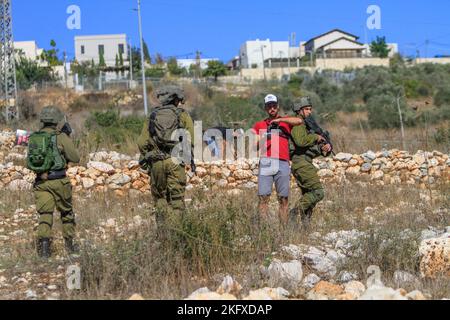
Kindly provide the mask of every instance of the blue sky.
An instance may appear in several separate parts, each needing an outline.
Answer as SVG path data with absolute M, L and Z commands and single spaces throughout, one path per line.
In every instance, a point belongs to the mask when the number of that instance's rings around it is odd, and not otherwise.
M 287 40 L 290 33 L 295 32 L 298 40 L 306 40 L 334 28 L 339 28 L 359 36 L 361 42 L 374 40 L 377 35 L 387 36 L 387 42 L 398 42 L 402 53 L 406 55 L 415 55 L 418 49 L 422 55 L 450 54 L 450 0 L 371 0 L 322 1 L 264 0 L 255 1 L 231 0 L 142 0 L 143 22 L 144 36 L 152 55 L 159 51 L 163 56 L 194 57 L 195 50 L 200 50 L 206 58 L 219 58 L 225 61 L 238 54 L 240 45 L 247 40 L 258 39 Z M 40 47 L 48 48 L 50 39 L 54 39 L 61 50 L 67 50 L 69 57 L 73 57 L 74 51 L 73 37 L 77 35 L 127 33 L 134 44 L 138 43 L 138 30 L 137 13 L 132 9 L 137 7 L 136 0 L 13 0 L 13 22 L 15 41 L 36 40 Z M 370 4 L 378 5 L 381 9 L 382 30 L 369 30 L 365 28 L 368 15 L 366 11 Z M 68 5 L 78 5 L 81 10 L 81 30 L 68 30 L 65 24 L 69 16 L 66 12 Z

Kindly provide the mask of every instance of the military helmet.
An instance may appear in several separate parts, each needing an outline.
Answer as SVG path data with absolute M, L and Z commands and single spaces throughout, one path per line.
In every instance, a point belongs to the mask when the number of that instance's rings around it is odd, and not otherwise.
M 294 112 L 298 112 L 304 108 L 307 107 L 312 106 L 312 102 L 309 96 L 305 96 L 305 97 L 300 98 L 300 100 L 294 104 L 292 108 Z
M 57 124 L 63 119 L 64 115 L 60 109 L 55 106 L 46 106 L 41 110 L 40 117 L 40 121 L 45 124 Z
M 183 89 L 179 87 L 171 85 L 170 85 L 159 88 L 156 92 L 156 96 L 159 101 L 164 105 L 166 105 L 172 103 L 176 98 L 180 100 L 183 104 L 185 97 Z

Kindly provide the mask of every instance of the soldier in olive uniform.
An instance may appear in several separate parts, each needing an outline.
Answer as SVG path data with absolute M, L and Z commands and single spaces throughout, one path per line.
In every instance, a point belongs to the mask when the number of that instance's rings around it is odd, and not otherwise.
M 147 123 L 145 123 L 137 143 L 141 154 L 141 164 L 143 168 L 148 170 L 150 175 L 152 195 L 155 203 L 157 223 L 159 226 L 165 222 L 166 214 L 170 212 L 181 214 L 185 209 L 185 204 L 184 200 L 186 183 L 185 161 L 172 155 L 173 145 L 164 143 L 157 139 L 157 128 L 152 132 L 151 124 L 152 118 L 155 122 L 159 116 L 158 110 L 174 110 L 177 117 L 177 128 L 172 128 L 171 131 L 182 129 L 186 130 L 189 134 L 190 139 L 182 143 L 188 143 L 189 154 L 192 151 L 194 138 L 194 125 L 191 117 L 181 106 L 184 102 L 184 92 L 179 88 L 175 86 L 166 86 L 156 91 L 156 95 L 161 105 L 153 110 Z
M 325 140 L 322 136 L 309 132 L 306 125 L 295 126 L 291 133 L 292 139 L 294 143 L 294 154 L 292 158 L 292 172 L 302 192 L 302 198 L 296 203 L 296 207 L 290 211 L 290 220 L 295 226 L 299 213 L 301 217 L 303 227 L 307 229 L 310 223 L 314 208 L 324 197 L 324 190 L 318 175 L 317 170 L 313 164 L 313 159 L 321 155 L 326 154 L 331 151 L 331 145 L 320 143 Z M 309 97 L 303 97 L 298 104 L 294 104 L 294 112 L 304 120 L 312 114 L 312 104 Z
M 45 108 L 41 111 L 40 120 L 43 126 L 40 132 L 45 132 L 56 135 L 57 149 L 61 157 L 65 160 L 62 168 L 52 171 L 37 174 L 34 186 L 34 192 L 36 203 L 36 209 L 39 215 L 38 238 L 38 254 L 42 257 L 47 258 L 51 256 L 50 242 L 53 220 L 53 213 L 56 208 L 60 213 L 63 226 L 63 234 L 66 248 L 69 253 L 74 253 L 76 250 L 73 241 L 75 234 L 75 218 L 72 205 L 72 188 L 70 180 L 66 175 L 67 162 L 78 163 L 80 160 L 80 156 L 72 141 L 68 136 L 57 129 L 57 125 L 63 118 L 63 113 L 56 107 L 50 106 Z

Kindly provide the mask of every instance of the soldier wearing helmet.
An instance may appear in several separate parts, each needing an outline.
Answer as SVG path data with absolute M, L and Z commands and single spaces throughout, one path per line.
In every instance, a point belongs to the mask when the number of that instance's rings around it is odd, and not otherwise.
M 28 168 L 36 172 L 36 178 L 33 190 L 35 195 L 36 205 L 36 209 L 39 215 L 39 224 L 37 232 L 38 243 L 37 247 L 39 256 L 48 259 L 51 255 L 51 244 L 53 219 L 53 215 L 55 208 L 60 212 L 63 228 L 63 235 L 66 248 L 69 253 L 75 253 L 77 249 L 74 243 L 75 231 L 75 216 L 73 212 L 72 199 L 72 188 L 70 180 L 66 175 L 67 163 L 78 163 L 80 160 L 80 156 L 70 137 L 63 133 L 57 129 L 58 124 L 62 121 L 64 116 L 60 109 L 54 106 L 48 106 L 43 108 L 39 116 L 42 126 L 41 130 L 31 135 L 29 139 L 29 143 L 27 161 Z M 39 162 L 41 153 L 47 153 L 43 156 L 51 160 L 47 162 Z M 44 163 L 48 163 L 46 168 Z
M 302 193 L 302 197 L 295 205 L 294 209 L 291 210 L 289 215 L 290 221 L 293 225 L 297 225 L 297 219 L 300 214 L 303 228 L 307 229 L 310 223 L 314 208 L 324 197 L 324 190 L 318 175 L 317 170 L 313 164 L 313 159 L 321 154 L 331 151 L 331 145 L 324 143 L 324 137 L 309 131 L 307 125 L 302 125 L 294 128 L 291 133 L 292 140 L 294 145 L 294 149 L 292 153 L 292 172 Z M 308 117 L 312 114 L 313 109 L 310 97 L 302 97 L 298 102 L 294 104 L 293 109 L 295 114 L 306 122 Z
M 194 137 L 194 127 L 192 117 L 180 106 L 184 103 L 185 95 L 181 88 L 174 86 L 165 86 L 155 91 L 156 97 L 161 105 L 152 110 L 149 119 L 145 124 L 137 143 L 141 154 L 141 166 L 148 171 L 151 178 L 151 191 L 155 205 L 158 230 L 163 227 L 168 214 L 181 214 L 186 209 L 184 200 L 186 183 L 186 173 L 185 168 L 188 163 L 186 157 L 191 160 Z M 174 156 L 174 151 L 181 145 L 184 153 L 182 157 Z M 173 136 L 175 131 L 183 134 L 182 138 Z

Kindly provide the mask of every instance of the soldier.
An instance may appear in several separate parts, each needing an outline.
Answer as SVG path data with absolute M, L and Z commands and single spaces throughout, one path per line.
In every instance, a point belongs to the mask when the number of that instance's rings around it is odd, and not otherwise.
M 80 161 L 80 156 L 69 136 L 57 129 L 57 125 L 64 118 L 62 113 L 57 107 L 49 106 L 43 109 L 40 114 L 40 121 L 42 124 L 42 129 L 29 137 L 29 143 L 27 161 L 27 167 L 36 173 L 36 179 L 34 185 L 34 192 L 36 203 L 36 208 L 39 215 L 38 238 L 38 243 L 37 250 L 40 257 L 47 258 L 51 256 L 50 240 L 53 221 L 53 214 L 55 207 L 60 213 L 63 226 L 63 234 L 66 250 L 70 253 L 75 253 L 77 250 L 73 242 L 75 234 L 75 216 L 73 212 L 72 201 L 72 188 L 70 180 L 66 175 L 67 164 L 70 162 L 77 163 Z
M 160 226 L 165 222 L 168 211 L 178 214 L 184 213 L 185 205 L 184 199 L 186 183 L 186 175 L 185 168 L 187 160 L 184 159 L 191 157 L 194 138 L 194 128 L 193 121 L 188 113 L 180 107 L 184 102 L 184 94 L 181 88 L 173 86 L 166 86 L 156 91 L 156 97 L 162 105 L 153 109 L 148 122 L 144 126 L 138 141 L 138 145 L 141 155 L 141 164 L 143 168 L 148 170 L 151 178 L 151 191 L 155 203 L 157 224 Z M 181 139 L 177 139 L 172 136 L 173 132 L 179 129 L 185 129 L 189 134 Z M 180 145 L 180 140 L 182 140 L 184 152 L 183 157 L 175 156 L 173 154 L 174 149 Z M 192 161 L 190 166 L 195 166 Z
M 309 226 L 314 208 L 324 197 L 324 191 L 320 180 L 317 174 L 317 170 L 312 162 L 315 157 L 329 153 L 332 147 L 329 143 L 322 143 L 326 140 L 322 136 L 309 132 L 306 125 L 293 127 L 291 134 L 295 149 L 293 153 L 292 162 L 292 172 L 302 192 L 303 196 L 297 204 L 295 208 L 290 211 L 290 221 L 295 225 L 299 214 L 301 215 L 302 225 L 306 230 Z M 297 115 L 305 121 L 312 113 L 312 104 L 309 97 L 303 97 L 298 104 L 294 105 L 293 110 Z

